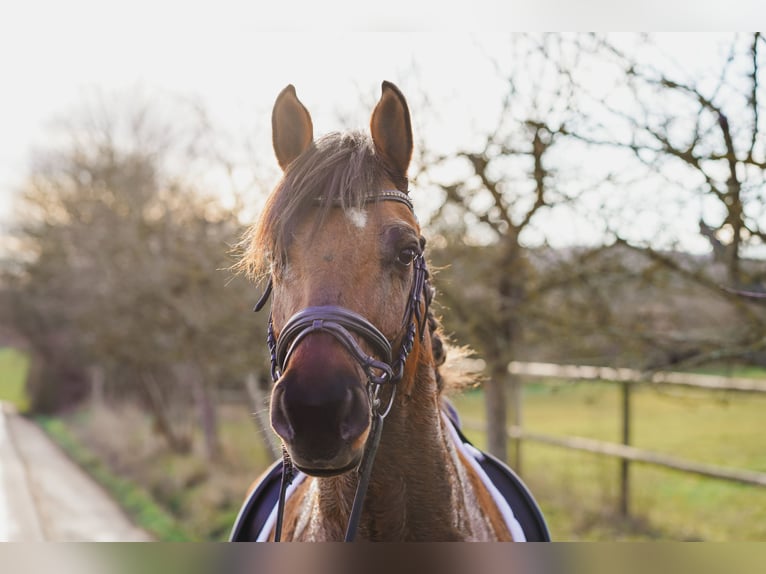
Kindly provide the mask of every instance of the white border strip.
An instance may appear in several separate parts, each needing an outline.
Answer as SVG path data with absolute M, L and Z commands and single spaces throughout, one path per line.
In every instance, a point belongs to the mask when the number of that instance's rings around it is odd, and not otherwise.
M 442 413 L 444 425 L 448 428 L 453 441 L 457 447 L 463 454 L 486 487 L 507 525 L 515 542 L 526 542 L 526 537 L 509 504 L 492 482 L 488 476 L 478 463 L 477 458 L 482 457 L 483 459 L 483 454 L 477 449 L 463 443 L 453 425 L 446 414 Z
M 278 502 L 276 503 L 263 527 L 256 538 L 256 542 L 267 542 L 270 534 L 276 523 L 278 507 Z M 292 483 L 287 487 L 285 495 L 285 504 L 294 491 L 302 482 L 307 477 L 303 472 L 298 472 Z

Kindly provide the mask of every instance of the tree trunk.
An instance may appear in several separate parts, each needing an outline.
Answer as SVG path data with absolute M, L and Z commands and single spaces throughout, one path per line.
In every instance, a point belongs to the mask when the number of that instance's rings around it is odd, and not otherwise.
M 203 432 L 206 458 L 211 461 L 218 460 L 221 455 L 221 449 L 218 431 L 218 422 L 216 405 L 209 388 L 205 385 L 203 381 L 200 381 L 200 386 L 198 402 L 199 415 Z
M 99 365 L 94 365 L 89 369 L 90 373 L 91 387 L 91 407 L 95 409 L 103 407 L 105 401 L 104 399 L 105 377 L 104 368 Z
M 491 378 L 484 383 L 484 390 L 487 430 L 487 447 L 489 452 L 503 461 L 507 461 L 507 436 L 506 432 L 507 420 L 506 406 L 507 402 L 506 384 L 508 376 L 507 366 L 504 361 L 494 363 L 491 367 Z
M 221 451 L 218 429 L 218 424 L 216 404 L 210 389 L 206 384 L 202 371 L 194 365 L 184 364 L 174 369 L 178 376 L 184 377 L 186 383 L 191 389 L 198 415 L 200 426 L 203 433 L 203 442 L 206 459 L 210 461 L 219 460 Z
M 507 418 L 509 375 L 507 368 L 509 362 L 514 355 L 513 351 L 515 343 L 518 339 L 521 327 L 518 320 L 518 314 L 525 301 L 526 295 L 526 262 L 515 235 L 506 237 L 497 268 L 504 270 L 499 276 L 497 285 L 498 303 L 497 314 L 499 321 L 491 346 L 486 349 L 491 378 L 485 384 L 485 405 L 487 425 L 487 444 L 489 452 L 504 461 L 508 461 L 507 442 Z
M 150 373 L 141 373 L 138 378 L 142 385 L 156 430 L 162 435 L 173 452 L 184 454 L 188 453 L 191 448 L 191 441 L 189 437 L 176 432 L 172 424 L 167 406 L 155 377 Z

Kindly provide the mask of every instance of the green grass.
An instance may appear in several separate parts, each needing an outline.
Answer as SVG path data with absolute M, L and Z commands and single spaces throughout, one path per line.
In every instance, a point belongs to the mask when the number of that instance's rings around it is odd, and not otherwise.
M 693 371 L 701 374 L 718 375 L 732 377 L 755 378 L 762 379 L 766 378 L 766 371 L 763 367 L 748 365 L 712 365 L 697 369 Z
M 766 540 L 766 489 L 688 475 L 667 469 L 641 464 L 631 464 L 631 520 L 617 517 L 619 462 L 615 459 L 530 442 L 522 446 L 522 473 L 547 515 L 554 538 L 561 540 L 647 539 Z M 724 466 L 766 472 L 766 397 L 758 395 L 640 387 L 632 395 L 632 445 L 673 455 L 680 458 Z M 556 385 L 529 385 L 524 390 L 523 422 L 525 429 L 556 435 L 574 435 L 619 443 L 621 426 L 619 387 L 605 383 L 563 383 Z M 464 419 L 482 420 L 483 396 L 478 390 L 454 399 Z M 468 432 L 479 447 L 486 443 L 482 432 Z
M 29 366 L 28 359 L 26 355 L 16 349 L 10 348 L 0 348 L 0 401 L 5 401 L 14 405 L 19 412 L 24 412 L 28 409 L 29 401 L 26 391 L 26 382 Z
M 58 445 L 77 463 L 106 489 L 129 515 L 137 525 L 152 534 L 156 539 L 164 541 L 188 541 L 193 539 L 176 520 L 159 506 L 145 490 L 133 482 L 117 476 L 109 469 L 103 461 L 80 443 L 61 420 L 47 417 L 38 417 L 37 422 Z

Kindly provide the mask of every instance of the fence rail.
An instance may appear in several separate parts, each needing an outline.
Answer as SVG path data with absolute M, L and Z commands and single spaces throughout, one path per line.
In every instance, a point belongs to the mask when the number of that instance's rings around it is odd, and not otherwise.
M 629 470 L 631 463 L 647 464 L 721 480 L 762 487 L 766 487 L 766 473 L 750 470 L 729 468 L 682 459 L 671 455 L 638 448 L 630 445 L 631 411 L 631 391 L 636 384 L 661 385 L 676 385 L 715 391 L 729 391 L 753 393 L 766 393 L 766 382 L 754 379 L 671 372 L 644 372 L 632 369 L 526 362 L 511 362 L 508 367 L 510 373 L 519 377 L 539 379 L 552 378 L 588 381 L 614 382 L 621 385 L 622 443 L 613 443 L 583 437 L 550 435 L 526 430 L 521 425 L 521 405 L 516 405 L 516 423 L 507 429 L 508 436 L 516 441 L 516 453 L 515 466 L 521 469 L 521 444 L 525 441 L 541 443 L 568 449 L 588 452 L 621 460 L 619 512 L 624 515 L 629 514 L 630 478 Z M 465 427 L 475 430 L 486 430 L 484 425 L 475 421 L 465 421 Z M 522 379 L 522 383 L 530 382 Z
M 766 393 L 766 382 L 758 379 L 672 372 L 648 372 L 625 368 L 618 368 L 578 365 L 563 365 L 546 363 L 526 362 L 510 362 L 508 369 L 511 374 L 545 378 L 550 377 L 584 380 L 595 380 L 634 383 L 644 383 L 660 385 L 676 385 L 714 390 L 720 390 L 759 393 Z
M 567 437 L 555 436 L 525 430 L 517 426 L 512 426 L 507 429 L 508 436 L 516 440 L 526 440 L 575 450 L 579 450 L 609 457 L 624 459 L 634 462 L 660 466 L 680 471 L 723 480 L 758 486 L 766 487 L 766 473 L 741 469 L 733 469 L 719 466 L 685 460 L 666 454 L 617 443 L 613 443 L 582 437 Z M 481 431 L 485 430 L 485 425 L 476 421 L 468 420 L 463 422 L 464 426 L 469 429 Z

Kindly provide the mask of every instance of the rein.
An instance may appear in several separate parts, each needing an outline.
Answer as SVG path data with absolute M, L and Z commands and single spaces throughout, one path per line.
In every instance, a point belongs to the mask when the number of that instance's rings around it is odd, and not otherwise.
M 270 354 L 272 381 L 276 382 L 280 378 L 296 348 L 305 337 L 316 332 L 328 333 L 341 343 L 367 375 L 367 391 L 370 404 L 371 428 L 357 472 L 359 477 L 345 536 L 345 542 L 352 542 L 355 537 L 382 432 L 383 424 L 393 405 L 397 382 L 402 378 L 406 361 L 413 348 L 417 330 L 422 341 L 424 337 L 432 291 L 428 281 L 429 274 L 422 251 L 413 260 L 413 279 L 403 323 L 407 328 L 398 353 L 394 355 L 391 342 L 366 318 L 348 309 L 337 306 L 317 306 L 304 308 L 289 318 L 277 338 L 274 333 L 273 318 L 269 316 L 267 342 Z M 294 466 L 283 444 L 282 479 L 277 514 L 275 541 L 280 542 L 287 488 L 294 478 Z M 395 201 L 406 205 L 413 211 L 413 205 L 408 195 L 398 190 L 389 190 L 365 198 L 364 203 Z M 270 278 L 265 290 L 253 310 L 260 311 L 269 299 L 273 285 Z M 369 344 L 376 356 L 366 354 L 354 335 L 361 337 Z M 380 395 L 383 384 L 391 387 L 389 398 L 384 402 Z M 421 237 L 421 248 L 425 246 L 425 240 Z

